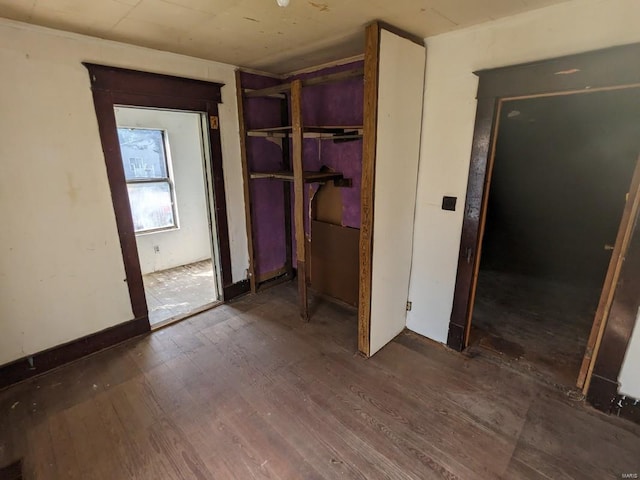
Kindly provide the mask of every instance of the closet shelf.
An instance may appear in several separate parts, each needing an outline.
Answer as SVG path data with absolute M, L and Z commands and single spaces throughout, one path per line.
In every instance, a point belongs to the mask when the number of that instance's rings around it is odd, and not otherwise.
M 304 171 L 304 183 L 320 183 L 333 180 L 339 180 L 343 178 L 343 174 L 338 172 L 324 172 Z M 275 179 L 294 182 L 294 175 L 292 171 L 272 171 L 270 172 L 250 172 L 250 179 Z
M 303 137 L 307 138 L 328 139 L 333 140 L 358 138 L 362 137 L 363 129 L 363 125 L 351 125 L 349 126 L 307 126 L 303 127 Z M 273 127 L 257 129 L 252 129 L 247 131 L 247 136 L 252 137 L 269 137 L 284 138 L 289 137 L 292 133 L 292 126 L 280 126 L 278 127 Z
M 349 79 L 362 77 L 364 74 L 364 68 L 357 68 L 340 72 L 302 80 L 302 86 L 307 87 L 317 85 L 322 85 Z M 247 89 L 242 90 L 246 98 L 265 97 L 272 97 L 281 94 L 290 92 L 292 83 L 290 82 L 286 82 L 281 84 L 257 90 Z M 279 99 L 283 97 L 275 97 Z

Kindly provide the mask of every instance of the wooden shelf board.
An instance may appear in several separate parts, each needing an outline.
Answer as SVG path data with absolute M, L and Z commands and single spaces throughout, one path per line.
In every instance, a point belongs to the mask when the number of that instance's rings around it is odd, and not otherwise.
M 363 125 L 351 125 L 349 126 L 304 126 L 303 133 L 304 138 L 316 138 L 331 139 L 337 136 L 340 138 L 350 138 L 362 135 Z M 248 130 L 247 135 L 251 137 L 277 137 L 284 138 L 292 133 L 292 126 L 280 126 L 278 127 L 272 127 Z
M 364 76 L 364 67 L 358 68 L 308 79 L 302 80 L 302 86 L 306 87 L 308 86 L 321 85 Z M 291 88 L 291 82 L 287 82 L 273 86 L 256 90 L 244 89 L 244 95 L 246 98 L 267 97 L 279 94 L 290 92 Z
M 305 184 L 306 183 L 324 182 L 343 178 L 342 173 L 336 172 L 318 172 L 308 171 L 304 173 Z M 250 177 L 253 179 L 275 179 L 287 181 L 294 181 L 293 171 L 273 171 L 271 172 L 251 172 Z

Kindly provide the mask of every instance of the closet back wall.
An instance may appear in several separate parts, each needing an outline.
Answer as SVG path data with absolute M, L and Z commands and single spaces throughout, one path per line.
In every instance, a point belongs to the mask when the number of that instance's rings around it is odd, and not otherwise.
M 253 237 L 255 256 L 255 273 L 258 279 L 285 268 L 286 260 L 284 192 L 281 181 L 268 179 L 250 180 Z M 341 188 L 342 206 L 342 217 L 341 226 L 360 228 L 360 193 L 362 146 L 361 139 L 337 143 L 331 140 L 322 140 L 306 138 L 303 147 L 303 161 L 305 171 L 317 171 L 324 166 L 343 173 L 345 178 L 351 179 L 352 187 Z M 362 77 L 350 80 L 303 88 L 303 125 L 308 126 L 342 126 L 363 125 L 363 86 Z M 247 137 L 247 156 L 250 171 L 271 171 L 284 170 L 281 138 Z M 245 120 L 248 130 L 272 127 L 283 125 L 281 108 L 285 101 L 272 98 L 245 98 L 244 107 Z M 243 88 L 258 89 L 280 84 L 281 80 L 242 71 L 241 80 Z M 287 80 L 312 78 L 362 67 L 364 62 L 358 61 L 292 77 Z M 318 184 L 310 184 L 305 187 L 305 233 L 310 240 L 310 199 L 318 188 Z M 292 228 L 292 261 L 295 266 L 295 240 Z
M 360 215 L 362 160 L 362 139 L 336 143 L 331 140 L 304 139 L 303 159 L 306 170 L 318 171 L 323 166 L 342 173 L 344 178 L 352 180 L 352 187 L 341 188 L 342 206 L 342 226 L 360 228 Z M 363 124 L 363 111 L 364 85 L 361 76 L 350 80 L 303 88 L 302 104 L 303 114 L 303 121 L 306 126 L 354 126 Z M 292 77 L 303 79 L 312 78 L 363 67 L 363 60 Z M 305 211 L 309 211 L 309 198 L 320 186 L 312 183 L 305 191 Z M 305 231 L 309 236 L 310 226 L 310 214 L 305 217 Z
M 258 279 L 283 268 L 286 262 L 284 195 L 282 183 L 262 178 L 261 180 L 250 180 L 250 185 L 255 272 Z M 282 159 L 282 147 L 279 139 L 256 137 L 246 138 L 247 157 L 250 171 L 272 171 L 283 170 Z M 261 97 L 244 99 L 244 112 L 247 130 L 272 127 L 281 125 L 282 107 L 283 101 L 272 98 Z M 259 89 L 279 84 L 280 80 L 264 76 L 241 72 L 241 83 L 244 88 Z

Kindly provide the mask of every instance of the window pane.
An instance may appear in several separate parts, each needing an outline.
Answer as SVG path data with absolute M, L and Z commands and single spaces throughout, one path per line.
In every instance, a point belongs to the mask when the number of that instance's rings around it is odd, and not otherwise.
M 118 128 L 118 134 L 122 158 L 126 180 L 133 180 L 153 178 L 167 178 L 167 166 L 164 148 L 163 130 Z
M 175 227 L 170 187 L 167 182 L 149 182 L 151 183 L 131 184 L 127 184 L 135 232 L 171 227 Z

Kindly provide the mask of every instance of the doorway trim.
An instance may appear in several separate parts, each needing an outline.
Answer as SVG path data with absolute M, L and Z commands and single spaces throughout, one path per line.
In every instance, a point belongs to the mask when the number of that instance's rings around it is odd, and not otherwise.
M 136 319 L 145 318 L 148 326 L 148 312 L 127 189 L 117 133 L 114 105 L 202 112 L 206 113 L 208 120 L 209 155 L 212 175 L 211 181 L 215 203 L 214 217 L 219 246 L 219 254 L 223 299 L 228 300 L 242 290 L 232 283 L 230 246 L 218 114 L 218 105 L 221 101 L 221 88 L 223 84 L 82 62 L 89 72 L 94 103 L 112 198 L 133 314 Z
M 640 65 L 637 61 L 640 56 L 640 43 L 535 62 L 474 72 L 479 78 L 477 97 L 477 108 L 471 155 L 453 304 L 446 345 L 461 352 L 468 344 L 479 264 L 493 158 L 496 141 L 500 109 L 503 101 L 534 97 L 588 93 L 596 91 L 640 87 Z M 621 329 L 622 343 L 628 345 L 634 323 L 627 319 L 610 318 L 608 327 Z M 609 381 L 616 385 L 621 366 L 619 361 L 611 358 Z M 599 349 L 607 349 L 605 335 Z M 593 351 L 592 362 L 596 362 L 598 351 Z M 608 360 L 600 359 L 598 364 Z M 598 387 L 593 383 L 591 389 Z

